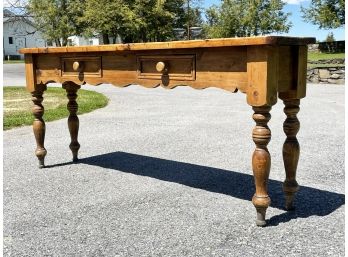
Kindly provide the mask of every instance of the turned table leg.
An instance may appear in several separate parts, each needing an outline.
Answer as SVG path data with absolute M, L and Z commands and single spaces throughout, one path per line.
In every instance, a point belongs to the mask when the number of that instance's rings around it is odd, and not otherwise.
M 45 132 L 45 123 L 42 117 L 43 117 L 44 112 L 44 108 L 42 104 L 43 98 L 43 93 L 46 89 L 46 85 L 37 85 L 34 92 L 30 93 L 32 94 L 32 100 L 34 104 L 33 109 L 32 107 L 32 112 L 34 116 L 33 126 L 33 130 L 36 141 L 37 149 L 36 147 L 35 153 L 39 161 L 39 168 L 43 168 L 44 166 L 44 159 L 47 153 L 47 152 L 44 146 Z
M 300 101 L 299 99 L 293 99 L 291 100 L 283 100 L 285 105 L 284 112 L 287 117 L 283 124 L 283 128 L 285 133 L 287 137 L 284 143 L 283 148 L 283 158 L 285 169 L 286 174 L 286 178 L 283 185 L 283 189 L 285 196 L 286 204 L 285 202 L 285 207 L 288 211 L 294 208 L 293 204 L 295 195 L 299 188 L 296 179 L 296 173 L 298 161 L 299 160 L 300 148 L 298 141 L 296 137 L 300 127 L 300 123 L 296 115 L 300 109 L 299 107 Z
M 71 149 L 73 156 L 73 162 L 79 161 L 78 160 L 78 151 L 80 147 L 78 140 L 79 120 L 77 116 L 78 106 L 77 101 L 76 103 L 77 96 L 77 92 L 80 87 L 79 85 L 72 83 L 64 83 L 63 88 L 65 89 L 67 93 L 67 97 L 69 100 L 67 106 L 68 112 L 69 110 L 68 124 L 71 140 L 69 147 Z
M 271 161 L 270 155 L 267 148 L 267 144 L 270 142 L 271 136 L 271 132 L 267 124 L 271 117 L 270 113 L 271 107 L 269 106 L 264 106 L 260 107 L 253 107 L 254 112 L 253 117 L 256 123 L 256 125 L 252 133 L 253 140 L 256 146 L 252 158 L 252 165 L 255 183 L 256 191 L 252 199 L 252 201 L 255 207 L 257 212 L 257 216 L 256 223 L 259 226 L 265 226 L 266 224 L 265 218 L 266 210 L 270 204 L 271 200 L 267 192 L 267 187 L 268 179 L 270 171 Z

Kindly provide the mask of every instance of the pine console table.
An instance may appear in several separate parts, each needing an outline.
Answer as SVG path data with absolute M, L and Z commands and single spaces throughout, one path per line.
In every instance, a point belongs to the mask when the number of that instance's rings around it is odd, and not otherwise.
M 59 82 L 67 92 L 69 116 L 68 123 L 71 139 L 70 148 L 75 162 L 78 158 L 77 154 L 80 147 L 78 139 L 79 120 L 77 116 L 78 106 L 76 102 L 77 92 L 81 85 L 87 83 L 93 85 L 108 83 L 120 86 L 126 86 L 134 83 L 150 88 L 160 86 L 170 89 L 180 85 L 186 85 L 196 89 L 215 87 L 232 92 L 240 91 L 246 94 L 246 100 L 254 112 L 252 117 L 257 124 L 251 134 L 256 148 L 251 158 L 256 190 L 252 200 L 257 212 L 256 224 L 263 227 L 266 223 L 265 218 L 266 210 L 271 202 L 267 192 L 267 184 L 271 165 L 271 161 L 267 146 L 271 138 L 271 132 L 267 124 L 271 117 L 270 112 L 271 108 L 277 101 L 278 97 L 283 100 L 285 106 L 284 111 L 287 117 L 284 122 L 283 128 L 287 137 L 283 146 L 283 155 L 286 177 L 283 186 L 286 202 L 286 209 L 292 209 L 295 194 L 299 187 L 295 179 L 300 147 L 296 137 L 300 124 L 296 116 L 299 111 L 300 99 L 306 96 L 306 83 L 307 44 L 315 43 L 315 38 L 303 38 L 268 36 L 263 37 L 236 38 L 184 41 L 68 47 L 30 48 L 21 49 L 20 53 L 25 54 L 25 63 L 27 90 L 32 94 L 34 122 L 33 129 L 37 145 L 35 153 L 39 161 L 39 168 L 44 167 L 44 159 L 47 152 L 44 146 L 45 131 L 43 99 L 43 94 L 49 82 Z

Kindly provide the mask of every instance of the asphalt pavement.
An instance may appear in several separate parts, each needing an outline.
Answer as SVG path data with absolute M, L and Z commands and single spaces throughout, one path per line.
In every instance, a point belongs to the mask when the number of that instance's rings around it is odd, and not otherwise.
M 288 212 L 283 209 L 284 201 L 281 187 L 285 176 L 282 160 L 282 145 L 285 139 L 282 126 L 285 117 L 282 103 L 278 102 L 271 111 L 272 118 L 268 125 L 272 131 L 272 138 L 268 148 L 272 158 L 269 191 L 272 203 L 267 212 L 268 227 L 262 228 L 255 226 L 256 211 L 250 200 L 254 192 L 251 164 L 251 157 L 254 147 L 251 135 L 254 124 L 251 107 L 246 104 L 245 94 L 239 93 L 234 94 L 218 89 L 195 90 L 188 87 L 179 87 L 173 90 L 144 88 L 139 86 L 120 88 L 108 85 L 82 87 L 104 93 L 111 100 L 108 106 L 88 114 L 80 115 L 79 150 L 80 161 L 73 165 L 69 145 L 70 139 L 66 119 L 46 123 L 46 169 L 38 169 L 38 163 L 34 154 L 35 142 L 30 125 L 3 132 L 4 144 L 3 152 L 4 164 L 4 256 L 235 256 L 344 256 L 344 86 L 322 85 L 308 85 L 307 97 L 301 101 L 301 110 L 298 116 L 301 123 L 301 129 L 298 135 L 301 149 L 297 178 L 301 188 L 297 196 L 295 211 Z M 20 66 L 4 66 L 4 85 L 24 85 L 24 77 L 11 77 Z
M 3 67 L 3 85 L 8 86 L 24 86 L 25 84 L 25 64 L 23 63 L 15 63 L 13 64 L 4 64 Z

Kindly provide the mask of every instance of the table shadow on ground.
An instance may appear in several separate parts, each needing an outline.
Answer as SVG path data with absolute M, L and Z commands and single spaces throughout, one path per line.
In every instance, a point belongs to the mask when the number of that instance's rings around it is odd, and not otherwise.
M 80 163 L 97 166 L 105 168 L 154 178 L 208 191 L 227 195 L 245 200 L 250 201 L 254 193 L 254 183 L 253 176 L 239 172 L 175 161 L 123 152 L 115 152 L 84 158 L 79 160 Z M 268 226 L 273 226 L 299 218 L 306 218 L 312 216 L 326 216 L 345 204 L 345 199 L 344 194 L 337 193 L 301 185 L 296 198 L 296 208 L 294 211 L 284 212 L 278 215 L 271 217 L 268 221 Z M 268 185 L 269 195 L 272 201 L 271 207 L 284 210 L 284 196 L 282 190 L 282 182 L 270 179 Z M 60 166 L 65 164 L 52 165 L 55 166 Z

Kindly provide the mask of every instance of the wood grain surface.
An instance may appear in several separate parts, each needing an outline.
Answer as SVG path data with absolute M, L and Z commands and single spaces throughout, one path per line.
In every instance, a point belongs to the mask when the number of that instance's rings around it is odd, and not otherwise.
M 23 54 L 28 53 L 60 53 L 83 52 L 116 51 L 137 51 L 163 49 L 197 48 L 220 47 L 255 45 L 305 45 L 315 43 L 315 38 L 307 37 L 303 38 L 295 37 L 267 36 L 261 36 L 259 37 L 228 38 L 218 39 L 192 40 L 184 41 L 157 42 L 143 43 L 117 44 L 90 46 L 78 46 L 56 47 L 34 48 L 22 48 L 19 52 Z

